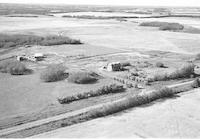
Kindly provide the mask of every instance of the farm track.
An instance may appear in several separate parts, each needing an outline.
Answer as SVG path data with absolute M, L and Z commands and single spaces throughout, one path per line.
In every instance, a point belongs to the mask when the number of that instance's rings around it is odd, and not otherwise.
M 0 131 L 0 137 L 5 137 L 7 135 L 19 132 L 25 130 L 29 130 L 30 128 L 30 130 L 34 128 L 38 128 L 40 126 L 51 123 L 56 122 L 58 122 L 71 117 L 74 116 L 76 116 L 89 111 L 95 109 L 99 108 L 105 105 L 108 105 L 114 102 L 108 102 L 106 103 L 105 103 L 89 107 L 79 110 L 63 114 L 48 118 L 32 122 L 9 128 L 1 130 Z M 124 100 L 126 98 L 123 98 L 121 99 L 114 101 L 117 102 Z
M 109 56 L 114 54 L 118 54 L 132 52 L 127 50 L 126 52 L 124 49 L 124 52 L 119 52 L 104 54 L 96 55 L 92 56 L 88 56 L 81 58 L 76 58 L 71 60 L 70 63 L 75 63 L 80 61 L 84 61 L 84 60 L 92 58 L 96 58 L 104 56 Z
M 108 56 L 118 54 L 122 54 L 134 52 L 131 50 L 122 49 L 118 48 L 114 48 L 117 50 L 122 51 L 120 52 L 116 52 L 104 54 L 95 55 L 89 56 L 85 56 L 81 58 L 75 58 L 70 60 L 69 62 L 71 63 L 75 63 L 80 61 L 84 61 L 84 60 L 92 58 L 96 58 L 104 56 Z M 2 61 L 8 59 L 14 58 L 16 56 L 11 56 L 4 58 L 0 59 L 0 61 Z M 5 50 L 6 52 L 4 53 L 8 53 L 10 50 L 9 48 L 9 50 Z M 0 55 L 2 53 L 2 55 L 5 54 L 1 52 L 0 51 Z M 55 55 L 59 56 L 61 55 L 57 54 Z M 139 51 L 138 54 L 139 55 L 140 55 Z M 66 56 L 61 56 L 64 57 Z

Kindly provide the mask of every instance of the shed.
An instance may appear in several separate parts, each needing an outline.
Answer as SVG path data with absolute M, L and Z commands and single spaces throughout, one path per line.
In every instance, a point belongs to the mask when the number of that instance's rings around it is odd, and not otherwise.
M 121 63 L 119 62 L 111 62 L 113 63 L 109 63 L 107 66 L 107 70 L 110 71 L 120 71 L 121 69 Z

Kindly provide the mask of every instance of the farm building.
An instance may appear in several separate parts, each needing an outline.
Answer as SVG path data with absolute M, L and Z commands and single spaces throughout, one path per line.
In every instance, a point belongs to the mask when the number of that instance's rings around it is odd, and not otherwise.
M 44 57 L 45 56 L 41 53 L 36 53 L 33 55 L 26 55 L 24 54 L 20 56 L 17 56 L 17 60 L 20 61 L 27 60 L 37 62 L 35 61 L 39 61 L 43 59 Z
M 109 63 L 107 66 L 107 71 L 120 71 L 121 69 L 121 63 L 119 62 L 111 62 L 113 63 Z

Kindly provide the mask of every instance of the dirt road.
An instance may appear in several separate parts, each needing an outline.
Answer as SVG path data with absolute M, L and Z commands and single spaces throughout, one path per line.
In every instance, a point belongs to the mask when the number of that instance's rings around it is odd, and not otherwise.
M 38 135 L 32 137 L 37 137 L 41 138 L 43 137 L 47 138 L 52 137 L 75 137 L 73 138 L 82 137 L 135 137 L 139 138 L 154 137 L 175 137 L 177 138 L 200 137 L 200 107 L 198 107 L 200 103 L 200 88 L 192 91 L 186 92 L 180 95 L 180 97 L 154 102 L 156 103 L 136 108 L 114 115 L 103 118 L 101 118 L 86 122 L 63 128 L 49 132 Z

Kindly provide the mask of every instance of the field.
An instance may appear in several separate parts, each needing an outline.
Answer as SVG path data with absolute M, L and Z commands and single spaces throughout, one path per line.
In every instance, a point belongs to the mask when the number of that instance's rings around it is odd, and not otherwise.
M 81 12 L 75 8 L 71 11 L 66 11 L 60 5 L 57 8 L 65 11 L 55 13 L 44 8 L 38 13 L 34 10 L 30 13 L 24 14 L 16 9 L 15 14 L 4 11 L 5 12 L 0 18 L 0 34 L 11 36 L 19 36 L 19 41 L 21 36 L 39 36 L 43 38 L 50 36 L 57 38 L 61 37 L 63 39 L 58 39 L 58 44 L 51 43 L 46 45 L 43 43 L 20 43 L 14 47 L 4 47 L 0 48 L 0 64 L 9 60 L 17 60 L 17 56 L 32 56 L 39 53 L 44 55 L 43 59 L 39 61 L 33 61 L 25 60 L 20 62 L 33 71 L 31 74 L 23 75 L 12 75 L 8 73 L 0 73 L 0 129 L 3 129 L 46 118 L 65 113 L 71 112 L 99 104 L 112 101 L 129 96 L 140 94 L 150 90 L 156 90 L 164 86 L 168 86 L 182 83 L 192 81 L 199 76 L 200 70 L 199 71 L 200 61 L 195 56 L 200 53 L 200 36 L 198 31 L 200 28 L 199 18 L 183 17 L 164 17 L 155 18 L 154 13 L 146 13 L 150 10 L 143 10 L 144 13 L 133 11 L 128 7 L 129 12 L 125 12 L 126 8 L 110 9 L 113 12 L 105 11 L 101 11 L 101 8 L 90 9 L 80 8 Z M 60 64 L 66 67 L 64 72 L 69 75 L 73 73 L 82 71 L 92 73 L 98 75 L 98 79 L 95 83 L 78 84 L 68 81 L 67 77 L 61 80 L 54 82 L 44 82 L 41 78 L 41 74 L 48 66 L 53 64 Z M 112 83 L 125 86 L 126 91 L 114 94 L 110 94 L 78 100 L 68 104 L 60 104 L 57 98 L 63 98 L 96 90 Z M 140 23 L 152 21 L 184 24 L 184 31 L 162 31 L 155 27 L 148 27 L 140 26 Z M 155 76 L 167 74 L 170 75 L 181 70 L 184 64 L 186 66 L 192 63 L 195 65 L 194 72 L 187 76 L 164 80 L 153 80 Z M 121 63 L 128 63 L 123 70 L 114 72 L 106 70 L 105 68 L 110 63 L 119 61 Z M 101 16 L 112 17 L 109 19 L 91 19 L 74 17 L 72 16 L 88 16 L 88 14 L 96 17 Z M 80 40 L 80 44 L 66 43 L 60 43 L 67 38 Z M 167 103 L 163 108 L 146 108 L 144 109 L 150 109 L 154 112 L 160 114 L 159 110 L 168 107 Z M 148 134 L 146 137 L 161 137 L 160 133 L 152 135 Z M 137 119 L 130 119 L 133 123 L 138 124 Z M 140 16 L 145 18 L 132 18 L 132 16 Z M 171 11 L 177 14 L 179 10 L 176 9 Z M 130 115 L 135 114 L 134 110 L 131 110 Z M 186 111 L 190 108 L 180 107 Z M 61 17 L 66 14 L 72 17 Z M 196 130 L 190 135 L 192 136 L 198 131 Z M 118 19 L 125 16 L 124 20 Z M 195 96 L 191 96 L 191 100 L 195 98 Z M 123 116 L 129 118 L 129 114 Z M 194 115 L 197 119 L 199 118 L 195 113 Z M 68 136 L 74 137 L 73 133 Z M 159 67 L 157 63 L 162 63 Z M 144 111 L 138 113 L 142 115 Z M 116 126 L 124 125 L 120 123 Z M 70 128 L 65 130 L 70 132 Z M 166 132 L 166 137 L 170 137 Z M 175 104 L 176 98 L 173 101 Z M 151 130 L 157 130 L 156 128 Z

